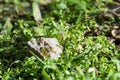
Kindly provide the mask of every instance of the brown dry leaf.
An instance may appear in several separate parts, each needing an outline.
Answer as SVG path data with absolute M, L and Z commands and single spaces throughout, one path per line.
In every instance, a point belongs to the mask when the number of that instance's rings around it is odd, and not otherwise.
M 120 31 L 119 27 L 114 29 L 111 31 L 112 36 L 116 39 L 120 39 Z
M 59 43 L 56 38 L 36 38 L 38 39 L 32 38 L 29 42 L 28 40 L 28 44 L 33 52 L 39 57 L 45 59 L 49 58 L 54 59 L 55 59 L 59 58 L 61 53 L 62 53 L 62 47 Z

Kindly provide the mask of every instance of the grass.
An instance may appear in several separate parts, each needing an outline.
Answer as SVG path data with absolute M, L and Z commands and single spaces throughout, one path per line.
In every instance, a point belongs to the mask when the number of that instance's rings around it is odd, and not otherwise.
M 120 78 L 120 56 L 119 51 L 115 45 L 110 43 L 108 39 L 107 33 L 108 33 L 113 25 L 117 25 L 120 23 L 118 20 L 120 19 L 118 16 L 117 19 L 112 14 L 112 18 L 110 17 L 109 16 L 107 20 L 102 15 L 102 13 L 106 13 L 108 10 L 105 5 L 111 1 L 113 0 L 109 0 L 106 1 L 102 0 L 96 1 L 90 0 L 59 0 L 49 4 L 40 6 L 42 15 L 42 19 L 40 24 L 35 21 L 32 14 L 32 10 L 31 5 L 33 1 L 33 0 L 29 1 L 25 0 L 12 0 L 4 0 L 6 1 L 1 1 L 0 5 L 5 5 L 1 8 L 0 13 L 0 28 L 1 32 L 0 37 L 0 78 L 3 80 L 41 80 L 39 79 L 46 80 L 119 80 Z M 42 60 L 30 54 L 29 47 L 28 49 L 27 41 L 34 37 L 34 38 L 43 37 L 52 37 L 56 38 L 63 47 L 63 52 L 60 58 L 56 60 L 52 59 Z M 14 9 L 8 6 L 13 5 Z M 18 13 L 15 12 L 18 11 Z M 29 6 L 26 5 L 28 4 Z

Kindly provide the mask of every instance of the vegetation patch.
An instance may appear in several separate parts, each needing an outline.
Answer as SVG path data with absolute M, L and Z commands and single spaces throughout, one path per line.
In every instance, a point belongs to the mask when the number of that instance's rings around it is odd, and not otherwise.
M 120 41 L 120 33 L 119 35 L 120 29 L 120 1 L 118 0 L 62 0 L 0 0 L 0 79 L 5 80 L 62 80 L 116 80 L 120 79 Z M 32 52 L 27 43 L 33 38 L 38 39 L 40 38 L 47 39 L 53 38 L 57 40 L 62 47 L 62 51 L 60 51 L 58 59 L 53 59 L 47 58 L 44 60 L 37 55 L 33 52 Z M 46 41 L 45 41 L 51 50 L 51 44 Z M 46 54 L 48 53 L 46 49 L 43 49 Z M 58 46 L 57 44 L 54 46 Z M 54 39 L 53 42 L 54 44 Z

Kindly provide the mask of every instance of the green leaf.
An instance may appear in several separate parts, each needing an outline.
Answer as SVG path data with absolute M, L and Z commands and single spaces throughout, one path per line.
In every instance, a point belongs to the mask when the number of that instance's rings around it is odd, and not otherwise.
M 44 68 L 42 71 L 42 75 L 44 76 L 45 80 L 51 80 L 49 76 L 45 70 Z
M 11 31 L 13 27 L 13 25 L 11 23 L 11 19 L 9 17 L 6 21 L 6 22 L 3 27 L 2 33 L 5 34 L 9 34 Z
M 44 31 L 41 27 L 33 27 L 33 28 L 35 32 L 38 36 L 44 36 L 43 30 Z
M 41 12 L 39 6 L 35 1 L 32 5 L 33 12 L 33 16 L 36 21 L 38 22 L 42 19 L 41 14 Z

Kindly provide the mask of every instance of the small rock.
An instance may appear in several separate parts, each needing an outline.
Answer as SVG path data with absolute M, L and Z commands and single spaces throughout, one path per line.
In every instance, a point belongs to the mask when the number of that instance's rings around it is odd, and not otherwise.
M 58 59 L 59 58 L 61 53 L 62 53 L 62 47 L 59 43 L 56 38 L 36 38 L 38 39 L 32 38 L 29 42 L 28 40 L 28 44 L 33 52 L 39 57 L 45 59 L 49 58 L 54 59 Z

